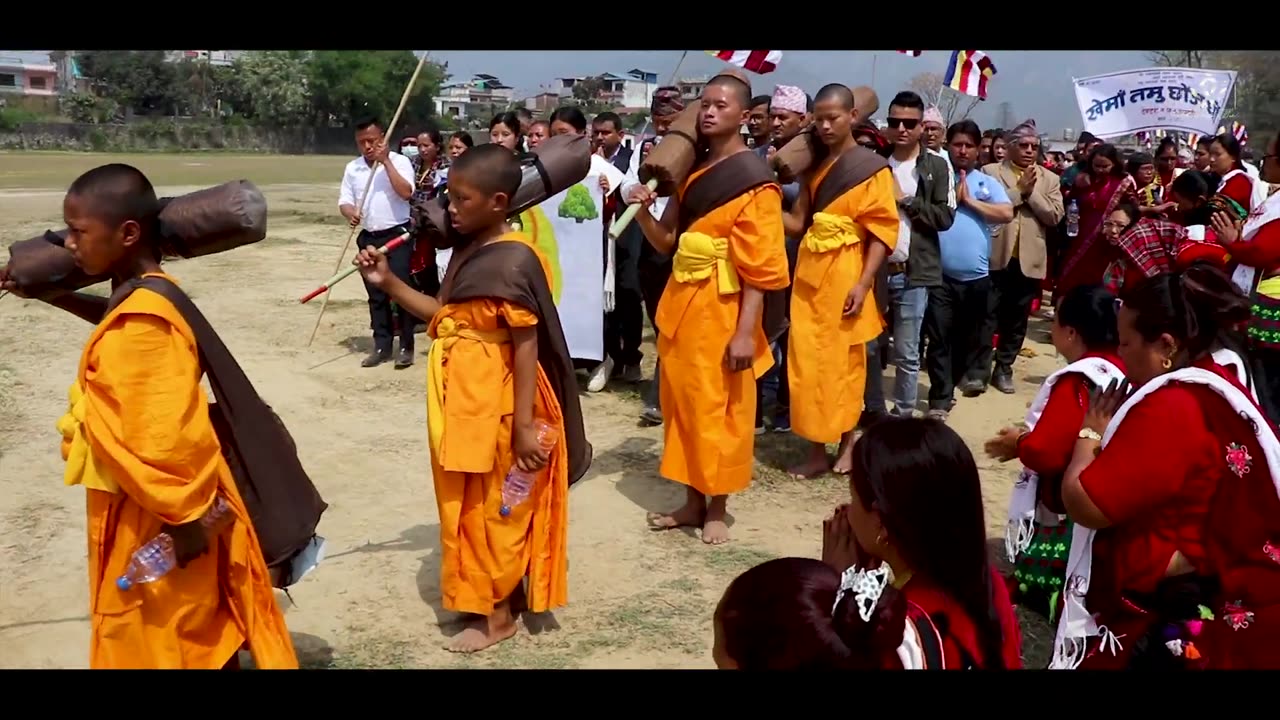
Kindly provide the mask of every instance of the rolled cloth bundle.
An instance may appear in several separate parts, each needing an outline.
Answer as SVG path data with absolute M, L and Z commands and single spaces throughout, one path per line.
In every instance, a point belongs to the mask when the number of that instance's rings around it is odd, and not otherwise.
M 587 176 L 591 166 L 591 147 L 587 137 L 574 134 L 552 136 L 543 141 L 529 154 L 522 158 L 523 172 L 520 186 L 512 199 L 510 217 L 514 217 L 581 182 Z M 449 221 L 447 193 L 442 193 L 422 208 L 421 217 L 425 225 L 421 230 L 422 236 L 439 249 L 453 247 L 460 238 Z
M 819 138 L 809 129 L 805 129 L 776 151 L 770 162 L 782 184 L 794 182 L 798 177 L 809 170 L 816 162 L 825 156 L 826 149 Z M 859 86 L 851 89 L 854 99 L 854 106 L 858 113 L 859 120 L 867 120 L 879 109 L 878 97 L 872 88 L 865 86 Z
M 698 158 L 698 148 L 699 130 L 698 125 L 699 105 L 693 104 L 683 109 L 672 122 L 663 140 L 649 154 L 638 170 L 639 181 L 646 183 L 657 180 L 655 191 L 659 196 L 667 197 L 675 194 L 678 188 L 684 183 Z M 746 85 L 750 94 L 751 83 L 746 74 L 734 67 L 722 71 L 712 78 L 723 76 L 733 77 Z
M 266 236 L 267 208 L 265 197 L 254 184 L 246 180 L 238 180 L 177 197 L 160 199 L 159 228 L 159 248 L 164 258 L 194 258 L 218 253 L 262 240 Z M 71 252 L 64 247 L 67 230 L 57 232 L 49 231 L 39 236 L 10 245 L 10 260 L 3 273 L 6 277 L 16 282 L 24 294 L 45 300 L 108 280 L 107 276 L 88 276 L 77 267 Z

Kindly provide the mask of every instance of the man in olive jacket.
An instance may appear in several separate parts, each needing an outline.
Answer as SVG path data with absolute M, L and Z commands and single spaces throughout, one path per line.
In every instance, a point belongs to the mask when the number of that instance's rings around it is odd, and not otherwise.
M 903 220 L 910 223 L 910 243 L 900 243 L 887 260 L 887 281 L 890 311 L 888 318 L 893 341 L 891 360 L 896 369 L 892 413 L 910 417 L 917 403 L 922 328 L 930 288 L 942 286 L 941 258 L 938 233 L 951 227 L 955 216 L 955 197 L 946 160 L 928 151 L 922 143 L 924 103 L 917 93 L 904 91 L 895 96 L 888 108 L 885 136 L 894 144 L 889 160 L 898 192 L 898 206 Z M 881 377 L 873 371 L 868 373 L 868 383 L 864 407 L 870 419 L 885 410 Z M 876 343 L 875 357 L 869 355 L 868 368 L 878 367 L 878 353 L 886 351 L 884 335 Z

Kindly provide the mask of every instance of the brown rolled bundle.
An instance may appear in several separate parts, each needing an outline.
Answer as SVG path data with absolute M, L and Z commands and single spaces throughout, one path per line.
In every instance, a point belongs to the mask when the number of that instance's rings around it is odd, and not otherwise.
M 160 199 L 158 245 L 164 258 L 193 258 L 218 253 L 262 240 L 266 234 L 267 208 L 264 195 L 248 180 L 238 180 L 181 196 Z M 48 231 L 42 235 L 10 245 L 10 260 L 2 274 L 16 282 L 23 294 L 40 299 L 48 299 L 108 280 L 109 276 L 88 276 L 78 268 L 70 251 L 64 247 L 67 231 Z
M 649 154 L 637 172 L 639 179 L 643 184 L 656 179 L 658 183 L 655 192 L 662 197 L 672 196 L 684 182 L 698 159 L 698 145 L 699 133 L 698 122 L 699 108 L 697 104 L 691 104 L 676 116 L 663 139 Z M 746 85 L 750 94 L 751 83 L 747 75 L 737 68 L 728 68 L 712 77 L 726 76 L 735 78 Z
M 826 148 L 810 128 L 806 128 L 775 152 L 770 162 L 778 177 L 779 181 L 785 184 L 795 181 L 825 155 Z M 854 100 L 854 106 L 858 113 L 859 121 L 869 118 L 879 109 L 878 97 L 872 88 L 865 86 L 859 86 L 851 89 Z
M 587 137 L 574 134 L 566 134 L 548 138 L 522 159 L 523 171 L 521 184 L 512 199 L 510 217 L 514 217 L 581 182 L 589 173 L 591 165 L 591 147 Z M 421 208 L 420 218 L 423 224 L 418 236 L 440 249 L 452 247 L 462 239 L 449 221 L 447 193 L 442 193 Z

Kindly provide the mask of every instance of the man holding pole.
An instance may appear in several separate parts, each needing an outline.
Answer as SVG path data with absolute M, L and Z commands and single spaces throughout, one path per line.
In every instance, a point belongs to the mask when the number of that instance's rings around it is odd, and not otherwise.
M 378 248 L 391 239 L 406 232 L 409 225 L 414 173 L 412 163 L 407 157 L 389 150 L 382 125 L 377 119 L 371 118 L 357 122 L 355 140 L 361 155 L 346 165 L 340 191 L 339 210 L 353 228 L 364 225 L 357 238 L 357 246 L 361 251 L 367 247 Z M 374 349 L 362 362 L 363 367 L 374 367 L 392 359 L 393 313 L 391 299 L 384 291 L 366 281 Z M 394 363 L 398 370 L 413 365 L 414 331 L 417 321 L 404 307 L 397 307 L 400 339 L 399 353 Z M 409 282 L 412 247 L 404 243 L 387 256 L 392 272 L 403 281 Z M 360 208 L 359 195 L 367 186 L 369 190 Z M 374 180 L 369 186 L 371 172 Z
M 638 279 L 647 315 L 656 332 L 656 311 L 671 273 L 671 257 L 660 253 L 645 241 L 639 223 L 634 223 L 627 227 L 618 243 L 637 248 Z M 619 190 L 624 201 L 628 204 L 638 202 L 639 195 L 632 195 L 643 187 L 638 178 L 639 168 L 648 154 L 667 132 L 673 119 L 685 108 L 679 88 L 667 86 L 654 91 L 651 106 L 651 122 L 656 137 L 641 138 L 638 152 L 632 152 L 630 167 Z M 644 409 L 641 415 L 643 421 L 653 425 L 663 424 L 658 388 L 659 366 L 655 365 L 654 378 L 644 399 Z M 666 205 L 667 198 L 658 198 L 648 209 L 656 220 L 661 217 Z

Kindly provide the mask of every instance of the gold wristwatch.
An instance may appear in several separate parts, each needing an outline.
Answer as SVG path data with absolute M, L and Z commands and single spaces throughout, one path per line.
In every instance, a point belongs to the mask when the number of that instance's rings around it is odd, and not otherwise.
M 1101 442 L 1102 436 L 1094 430 L 1086 427 L 1081 429 L 1078 434 L 1078 439 L 1088 439 L 1097 442 Z

